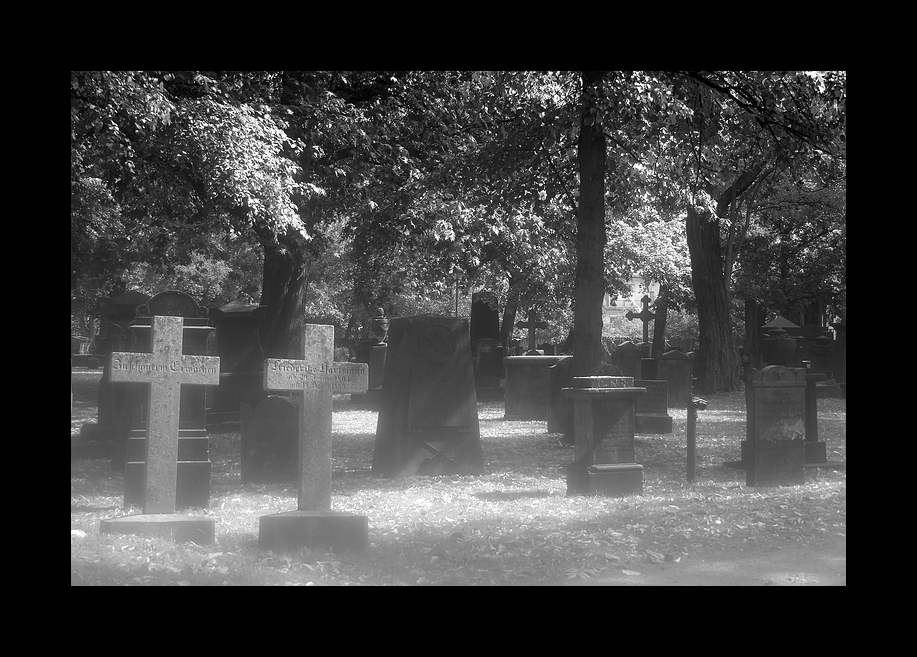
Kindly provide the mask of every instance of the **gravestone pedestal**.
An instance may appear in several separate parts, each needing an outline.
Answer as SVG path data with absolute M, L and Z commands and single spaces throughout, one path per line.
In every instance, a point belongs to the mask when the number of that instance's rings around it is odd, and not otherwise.
M 264 516 L 260 517 L 259 530 L 259 548 L 277 551 L 294 551 L 305 547 L 340 552 L 350 550 L 362 550 L 368 547 L 368 516 L 331 511 L 311 510 L 298 510 Z
M 169 539 L 178 542 L 191 542 L 201 545 L 208 545 L 215 542 L 215 519 L 208 517 L 192 516 L 180 514 L 143 514 L 103 520 L 100 523 L 100 533 L 151 536 Z
M 634 402 L 646 389 L 634 387 L 632 377 L 573 377 L 573 387 L 562 389 L 563 395 L 573 401 L 575 449 L 574 462 L 567 465 L 567 495 L 598 495 L 619 496 L 643 493 L 643 467 L 635 462 L 634 443 Z
M 806 382 L 804 368 L 791 369 L 774 365 L 760 371 L 750 368 L 746 384 L 752 387 L 747 396 L 747 422 L 750 428 L 747 448 L 742 456 L 746 472 L 746 486 L 769 485 L 792 485 L 805 483 Z

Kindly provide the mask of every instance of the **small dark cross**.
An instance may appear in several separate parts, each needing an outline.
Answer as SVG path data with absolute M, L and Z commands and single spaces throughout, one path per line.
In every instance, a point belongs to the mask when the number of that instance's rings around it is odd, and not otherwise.
M 547 329 L 549 325 L 545 322 L 536 320 L 536 314 L 534 310 L 529 310 L 528 319 L 526 322 L 520 322 L 516 324 L 517 328 L 528 329 L 528 351 L 532 352 L 536 351 L 536 329 Z
M 175 512 L 178 453 L 178 444 L 181 386 L 186 384 L 205 385 L 220 385 L 220 357 L 182 355 L 183 317 L 154 316 L 152 322 L 152 353 L 112 352 L 111 357 L 110 380 L 114 382 L 149 383 L 150 387 L 148 402 L 148 426 L 146 446 L 144 514 L 171 514 Z
M 368 363 L 333 362 L 334 327 L 330 325 L 305 325 L 304 330 L 301 359 L 266 359 L 264 366 L 264 389 L 270 391 L 303 391 L 300 415 L 297 474 L 299 511 L 329 511 L 331 506 L 332 450 L 332 393 L 365 393 L 368 389 Z
M 629 320 L 638 319 L 643 322 L 643 343 L 649 343 L 649 335 L 648 328 L 649 322 L 655 318 L 656 314 L 651 312 L 648 307 L 651 300 L 648 295 L 645 295 L 641 300 L 643 307 L 642 311 L 636 314 L 631 311 L 628 311 L 625 316 Z

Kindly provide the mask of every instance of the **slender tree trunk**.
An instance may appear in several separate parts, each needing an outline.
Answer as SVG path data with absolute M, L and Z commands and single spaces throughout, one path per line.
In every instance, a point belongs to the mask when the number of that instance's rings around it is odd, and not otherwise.
M 307 250 L 298 245 L 269 244 L 264 246 L 265 253 L 263 271 L 261 304 L 267 307 L 260 333 L 265 358 L 299 358 L 301 349 L 304 299 L 308 283 L 312 259 Z
M 578 148 L 578 162 L 580 178 L 577 218 L 574 325 L 573 376 L 589 376 L 597 373 L 601 365 L 604 351 L 601 339 L 603 322 L 602 305 L 605 290 L 604 251 L 606 242 L 604 201 L 606 160 L 606 141 L 602 126 L 600 108 L 603 88 L 601 71 L 583 71 L 583 91 Z
M 686 224 L 687 239 L 692 268 L 692 281 L 698 308 L 699 334 L 699 348 L 694 363 L 694 375 L 697 379 L 697 391 L 705 394 L 738 390 L 741 380 L 739 355 L 734 343 L 731 327 L 729 302 L 720 239 L 719 221 L 707 214 L 700 215 L 692 208 L 688 208 Z

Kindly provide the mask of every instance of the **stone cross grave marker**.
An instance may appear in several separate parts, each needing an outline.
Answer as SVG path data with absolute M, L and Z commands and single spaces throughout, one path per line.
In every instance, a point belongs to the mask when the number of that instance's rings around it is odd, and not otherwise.
M 182 354 L 183 318 L 175 316 L 154 316 L 152 322 L 151 353 L 112 352 L 111 356 L 110 379 L 114 382 L 149 383 L 148 421 L 144 508 L 143 514 L 170 514 L 175 513 L 180 403 L 181 385 L 220 385 L 220 359 L 216 357 Z
M 333 393 L 365 393 L 368 388 L 368 365 L 364 363 L 333 362 L 333 325 L 305 325 L 301 359 L 265 359 L 264 388 L 268 391 L 302 391 L 303 397 L 300 412 L 300 433 L 297 476 L 299 491 L 299 510 L 330 510 L 331 496 L 332 398 Z
M 545 329 L 549 328 L 547 322 L 536 320 L 536 314 L 534 310 L 529 310 L 528 320 L 524 322 L 517 322 L 516 327 L 528 330 L 528 352 L 536 352 L 536 329 Z
M 625 316 L 629 320 L 638 319 L 642 321 L 643 325 L 643 342 L 648 344 L 649 340 L 648 326 L 650 321 L 654 319 L 657 316 L 649 310 L 649 304 L 651 300 L 648 295 L 645 295 L 641 300 L 643 307 L 640 313 L 633 313 L 632 311 L 628 311 Z

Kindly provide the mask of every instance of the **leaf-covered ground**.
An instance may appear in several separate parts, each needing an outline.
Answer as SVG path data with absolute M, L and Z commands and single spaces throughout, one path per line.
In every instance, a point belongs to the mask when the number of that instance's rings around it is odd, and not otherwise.
M 478 403 L 485 464 L 484 475 L 423 477 L 392 481 L 369 475 L 377 412 L 351 409 L 346 396 L 335 399 L 332 509 L 369 516 L 371 546 L 366 552 L 337 554 L 313 549 L 279 554 L 257 549 L 259 517 L 296 509 L 296 493 L 292 485 L 241 485 L 238 433 L 232 426 L 211 433 L 212 504 L 194 512 L 216 518 L 217 544 L 207 546 L 173 543 L 162 539 L 99 534 L 100 520 L 123 515 L 121 474 L 111 471 L 105 458 L 71 458 L 71 585 L 519 585 L 547 583 L 562 578 L 589 579 L 608 571 L 631 573 L 648 563 L 671 564 L 674 569 L 706 553 L 728 551 L 744 556 L 787 545 L 814 549 L 846 536 L 846 469 L 809 469 L 804 486 L 748 488 L 742 471 L 722 465 L 739 458 L 739 444 L 745 433 L 744 394 L 731 393 L 710 396 L 708 409 L 699 413 L 696 482 L 685 482 L 685 410 L 670 409 L 676 429 L 669 435 L 637 434 L 637 461 L 644 465 L 644 495 L 624 498 L 567 497 L 564 467 L 573 454 L 541 421 L 506 421 L 501 402 Z M 829 462 L 846 463 L 846 399 L 820 399 L 819 435 L 827 444 Z M 73 375 L 72 441 L 82 423 L 95 418 L 93 375 Z

